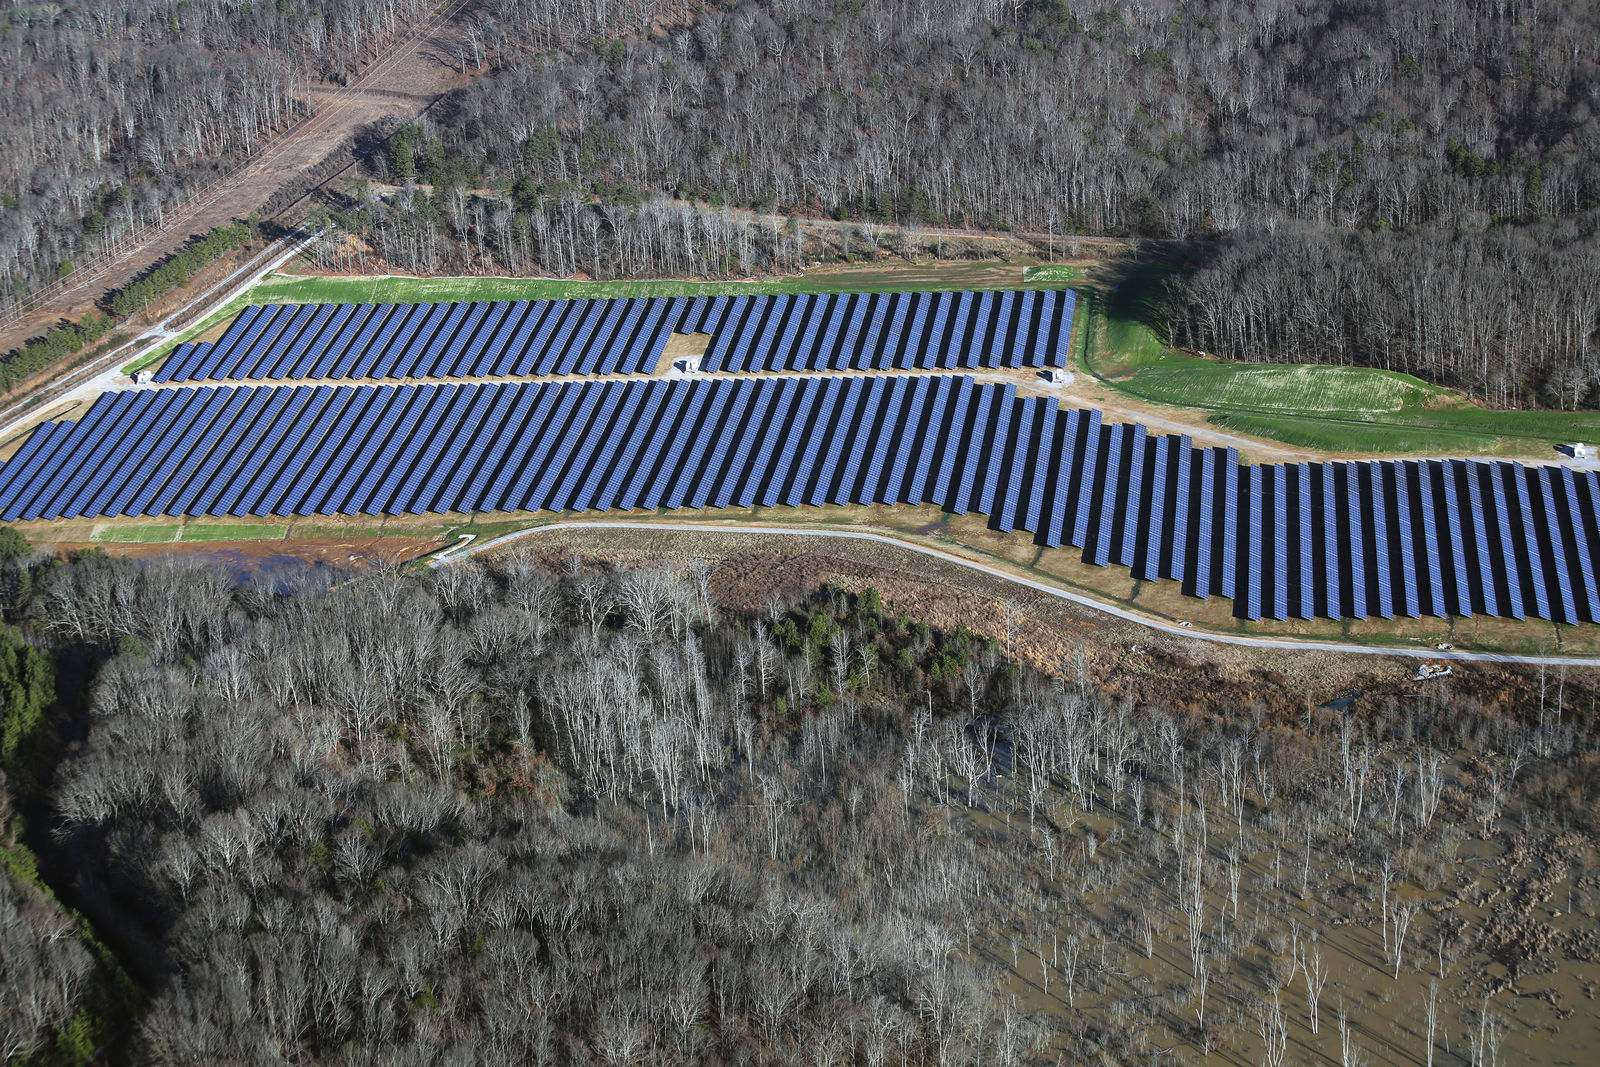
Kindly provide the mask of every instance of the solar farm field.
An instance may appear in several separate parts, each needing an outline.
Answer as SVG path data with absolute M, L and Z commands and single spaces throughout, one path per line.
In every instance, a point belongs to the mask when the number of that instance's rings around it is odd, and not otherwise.
M 275 517 L 613 511 L 931 503 L 952 514 L 983 514 L 997 530 L 1028 530 L 1042 546 L 1081 548 L 1085 563 L 1128 567 L 1141 579 L 1174 581 L 1190 596 L 1232 598 L 1237 616 L 1251 619 L 1470 616 L 1600 621 L 1600 593 L 1592 563 L 1600 549 L 1600 477 L 1570 469 L 1462 461 L 1332 463 L 1242 467 L 1232 450 L 1197 449 L 1186 436 L 1153 436 L 1141 424 L 1107 424 L 1098 411 L 1062 410 L 1053 398 L 1020 396 L 1014 385 L 979 384 L 965 375 L 875 375 L 571 382 L 191 386 L 106 394 L 77 422 L 46 423 L 0 469 L 0 518 L 15 521 L 127 516 Z
M 181 344 L 156 372 L 156 381 L 396 379 L 652 374 L 673 334 L 701 334 L 710 339 L 700 369 L 715 372 L 1064 367 L 1068 359 L 1073 308 L 1071 291 L 1000 290 L 979 292 L 923 292 L 498 301 L 492 303 L 263 305 L 246 307 L 215 342 Z

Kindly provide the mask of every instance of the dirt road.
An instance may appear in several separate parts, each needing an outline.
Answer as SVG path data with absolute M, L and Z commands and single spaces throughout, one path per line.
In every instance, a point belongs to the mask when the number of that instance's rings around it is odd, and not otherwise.
M 564 531 L 627 530 L 699 535 L 816 538 L 876 543 L 969 569 L 1013 584 L 1033 593 L 1061 600 L 1184 642 L 1199 641 L 1252 649 L 1394 657 L 1444 662 L 1538 666 L 1595 666 L 1593 658 L 1568 656 L 1530 656 L 1491 652 L 1383 647 L 1208 632 L 1174 626 L 1157 619 L 925 545 L 881 534 L 855 530 L 816 529 L 800 527 L 740 526 L 667 522 L 635 522 L 596 520 L 552 523 L 513 532 L 490 540 L 463 541 L 427 561 L 434 568 L 483 552 L 496 550 L 523 538 Z
M 311 93 L 316 111 L 266 142 L 254 156 L 195 195 L 188 205 L 135 243 L 106 256 L 83 262 L 71 277 L 30 297 L 27 311 L 0 324 L 0 353 L 46 331 L 63 317 L 76 318 L 93 309 L 101 299 L 183 245 L 192 236 L 256 211 L 268 219 L 293 209 L 309 191 L 338 174 L 354 160 L 355 137 L 368 127 L 383 127 L 414 118 L 444 94 L 470 80 L 455 64 L 456 17 L 469 1 L 457 0 L 441 8 L 436 17 L 404 34 L 350 86 L 314 86 Z

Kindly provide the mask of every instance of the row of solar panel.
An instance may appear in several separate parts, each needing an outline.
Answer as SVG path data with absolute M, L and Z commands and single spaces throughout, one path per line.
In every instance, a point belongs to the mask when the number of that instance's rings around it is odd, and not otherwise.
M 1018 396 L 1013 386 L 977 385 L 968 376 L 885 376 L 618 382 L 185 388 L 106 394 L 77 422 L 46 423 L 0 469 L 0 513 L 6 520 L 115 515 L 299 515 L 907 503 L 989 515 L 997 528 L 1033 531 L 1043 545 L 1080 547 L 1087 562 L 1128 566 L 1138 578 L 1176 580 L 1192 595 L 1233 597 L 1237 614 L 1248 618 L 1489 615 L 1600 622 L 1600 593 L 1592 564 L 1600 550 L 1600 479 L 1591 471 L 1463 461 L 1298 464 L 1241 468 L 1232 450 L 1196 449 L 1186 437 L 1153 437 L 1140 425 L 1104 425 L 1098 411 L 1060 410 L 1053 399 Z
M 215 343 L 186 343 L 174 351 L 154 376 L 159 381 L 384 379 L 653 373 L 672 332 L 711 333 L 703 371 L 819 370 L 858 368 L 960 368 L 1065 366 L 1074 300 L 1071 291 L 1007 291 L 498 302 L 494 303 L 270 305 L 246 307 Z
M 155 376 L 157 381 L 346 379 L 651 373 L 689 300 L 651 298 L 634 300 L 523 301 L 494 303 L 269 305 L 246 307 L 215 343 L 184 344 L 174 351 Z
M 689 321 L 686 329 L 713 335 L 700 367 L 711 372 L 867 369 L 969 369 L 1007 367 L 1065 367 L 1069 349 L 1074 301 L 1071 291 L 1006 290 L 984 291 L 756 296 L 706 308 L 711 327 Z

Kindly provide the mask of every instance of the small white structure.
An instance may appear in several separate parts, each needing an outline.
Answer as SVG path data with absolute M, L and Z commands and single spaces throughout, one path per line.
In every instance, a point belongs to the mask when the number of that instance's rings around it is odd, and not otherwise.
M 691 375 L 700 373 L 701 359 L 699 355 L 683 356 L 673 362 L 673 366 L 675 370 L 684 375 Z
M 1054 386 L 1066 386 L 1072 383 L 1074 376 L 1063 368 L 1050 368 L 1043 372 L 1042 376 L 1047 383 Z
M 148 369 L 142 369 L 135 372 L 133 378 L 135 385 L 143 385 L 148 384 L 153 381 L 153 372 Z
M 1422 663 L 1418 668 L 1414 680 L 1422 681 L 1450 675 L 1452 671 L 1451 665 L 1445 664 Z
M 1581 460 L 1586 460 L 1592 457 L 1589 448 L 1584 442 L 1576 442 L 1573 447 L 1573 458 Z

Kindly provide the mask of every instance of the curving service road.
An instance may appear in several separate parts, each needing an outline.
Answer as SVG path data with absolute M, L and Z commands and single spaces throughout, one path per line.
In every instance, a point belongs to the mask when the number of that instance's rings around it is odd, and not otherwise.
M 773 535 L 860 540 L 880 543 L 964 567 L 1172 636 L 1229 645 L 1291 651 L 1314 651 L 1446 661 L 1527 665 L 1600 667 L 1600 659 L 1574 656 L 1527 656 L 1503 653 L 1424 649 L 1380 648 L 1325 642 L 1219 634 L 1164 623 L 1114 605 L 935 549 L 889 536 L 866 532 L 761 526 L 725 526 L 710 524 L 640 522 L 600 520 L 558 522 L 516 531 L 488 541 L 473 543 L 473 535 L 462 535 L 463 540 L 432 557 L 427 564 L 433 569 L 541 532 L 562 530 L 613 529 L 699 533 Z

